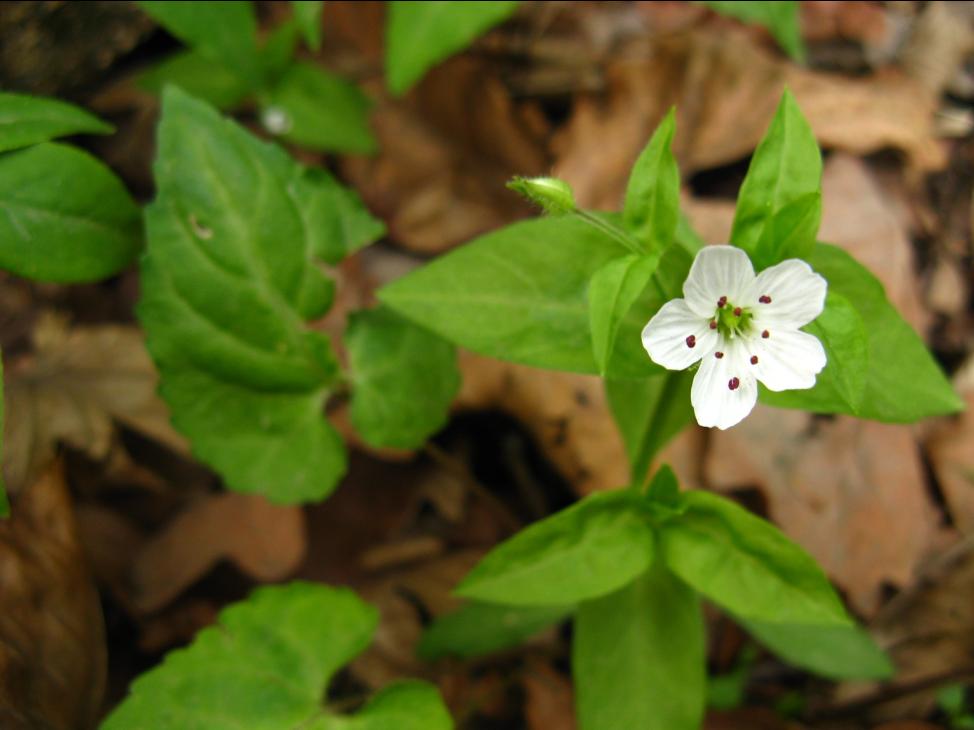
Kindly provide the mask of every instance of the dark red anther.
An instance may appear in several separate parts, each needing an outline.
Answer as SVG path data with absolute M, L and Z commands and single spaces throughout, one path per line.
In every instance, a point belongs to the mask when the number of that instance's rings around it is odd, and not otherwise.
M 727 302 L 727 296 L 721 296 L 718 300 L 717 304 L 718 308 L 721 308 L 725 306 Z
M 766 339 L 770 337 L 770 333 L 768 330 L 764 330 L 761 334 L 762 338 Z
M 738 377 L 732 377 L 728 384 L 729 389 L 733 391 L 737 389 L 741 385 Z
M 694 347 L 696 343 L 696 339 L 694 335 L 690 335 L 685 339 L 686 344 L 689 348 L 693 348 Z
M 740 307 L 735 307 L 733 311 L 734 316 L 739 317 L 741 316 L 742 312 L 742 308 Z
M 709 324 L 709 329 L 713 330 L 717 329 L 718 325 L 716 320 L 711 320 Z
M 715 352 L 715 357 L 718 359 L 720 359 L 724 357 L 724 353 L 719 351 Z
M 764 304 L 768 304 L 772 302 L 772 300 L 770 296 L 766 295 L 763 295 L 759 297 L 759 302 Z
M 750 357 L 750 363 L 755 366 L 758 362 L 758 356 L 754 355 Z

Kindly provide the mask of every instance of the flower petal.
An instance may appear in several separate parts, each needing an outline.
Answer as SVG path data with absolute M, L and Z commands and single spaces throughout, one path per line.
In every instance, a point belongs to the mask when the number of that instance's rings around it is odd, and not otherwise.
M 716 427 L 723 430 L 737 424 L 750 413 L 756 403 L 758 392 L 756 381 L 747 358 L 747 351 L 739 339 L 733 340 L 721 339 L 717 351 L 725 353 L 721 359 L 714 355 L 704 358 L 692 384 L 691 401 L 698 424 L 705 427 Z M 735 388 L 729 387 L 734 379 L 738 380 Z
M 828 282 L 805 262 L 798 259 L 788 259 L 763 271 L 755 279 L 749 298 L 758 303 L 753 305 L 755 319 L 764 328 L 788 327 L 796 329 L 812 321 L 823 311 Z M 761 297 L 771 298 L 769 303 L 762 302 Z
M 683 299 L 675 299 L 664 304 L 653 318 L 647 323 L 642 332 L 642 343 L 650 358 L 659 365 L 672 370 L 683 370 L 712 352 L 717 342 L 717 331 L 709 328 L 709 320 L 698 315 L 691 311 Z M 688 337 L 693 337 L 693 346 L 688 345 Z
M 751 353 L 758 358 L 758 362 L 752 366 L 753 373 L 769 390 L 776 391 L 812 388 L 815 384 L 817 374 L 826 366 L 827 358 L 821 342 L 813 335 L 795 329 L 775 329 L 767 339 L 755 338 L 747 342 Z
M 752 302 L 744 300 L 751 292 L 754 279 L 754 271 L 750 260 L 744 251 L 736 247 L 728 245 L 705 246 L 697 255 L 682 289 L 689 308 L 702 317 L 713 318 L 719 298 L 725 295 L 731 303 L 742 306 L 751 306 Z

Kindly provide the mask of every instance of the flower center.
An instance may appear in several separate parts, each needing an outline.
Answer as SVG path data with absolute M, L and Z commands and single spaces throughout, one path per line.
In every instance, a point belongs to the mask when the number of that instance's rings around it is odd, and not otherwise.
M 717 307 L 714 318 L 711 320 L 710 327 L 718 330 L 720 334 L 726 337 L 733 337 L 746 334 L 750 331 L 753 315 L 748 309 L 737 306 L 727 300 L 727 296 L 721 296 L 717 303 Z

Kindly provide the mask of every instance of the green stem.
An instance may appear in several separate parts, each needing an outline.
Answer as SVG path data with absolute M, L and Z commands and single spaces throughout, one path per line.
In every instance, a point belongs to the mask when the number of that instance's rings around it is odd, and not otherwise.
M 624 230 L 610 223 L 587 211 L 578 208 L 575 213 L 580 219 L 598 229 L 618 242 L 634 254 L 643 255 L 647 253 L 639 243 L 634 239 Z

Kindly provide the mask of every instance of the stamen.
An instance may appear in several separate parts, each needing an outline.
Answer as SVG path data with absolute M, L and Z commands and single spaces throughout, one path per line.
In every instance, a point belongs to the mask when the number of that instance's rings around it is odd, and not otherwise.
M 764 304 L 768 304 L 772 302 L 772 300 L 770 296 L 766 295 L 763 295 L 759 297 L 759 302 Z
M 711 320 L 709 324 L 709 329 L 713 330 L 717 329 L 718 325 L 716 320 Z
M 765 330 L 761 333 L 761 337 L 765 339 L 769 338 L 770 334 L 769 330 Z
M 718 359 L 720 359 L 724 357 L 724 353 L 719 351 L 715 352 L 715 357 Z
M 727 296 L 721 296 L 718 300 L 717 304 L 718 308 L 722 308 L 726 305 L 727 301 Z
M 742 312 L 742 308 L 740 307 L 735 307 L 733 311 L 734 316 L 739 317 L 741 316 Z
M 738 377 L 732 377 L 728 383 L 729 389 L 733 391 L 739 387 L 740 381 Z
M 690 335 L 685 340 L 686 344 L 689 348 L 693 348 L 696 344 L 696 340 L 695 335 Z
M 758 361 L 758 356 L 754 355 L 750 358 L 750 363 L 753 365 L 757 364 L 759 360 Z

